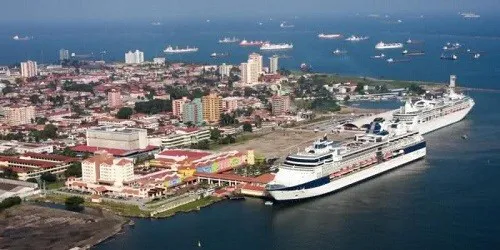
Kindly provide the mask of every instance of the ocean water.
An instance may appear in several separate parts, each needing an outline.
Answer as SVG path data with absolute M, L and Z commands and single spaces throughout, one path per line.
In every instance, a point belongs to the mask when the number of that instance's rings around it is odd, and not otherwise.
M 201 241 L 202 249 L 433 249 L 496 249 L 500 244 L 500 217 L 496 215 L 499 210 L 500 170 L 500 117 L 495 107 L 500 107 L 500 93 L 470 92 L 477 104 L 465 120 L 426 136 L 428 143 L 428 156 L 424 159 L 337 193 L 302 202 L 265 206 L 262 200 L 225 201 L 203 209 L 199 212 L 178 215 L 165 220 L 136 219 L 136 227 L 95 247 L 97 249 L 199 249 L 196 242 Z M 79 55 L 106 50 L 105 60 L 122 60 L 126 51 L 136 49 L 144 50 L 147 59 L 160 55 L 163 48 L 169 44 L 183 46 L 198 46 L 201 50 L 196 54 L 172 56 L 167 59 L 208 63 L 240 63 L 249 53 L 259 49 L 217 44 L 217 40 L 224 36 L 236 36 L 240 38 L 270 40 L 274 42 L 293 42 L 294 49 L 286 53 L 290 58 L 280 60 L 280 64 L 289 69 L 297 69 L 301 62 L 310 63 L 315 71 L 344 74 L 414 80 L 447 81 L 449 74 L 457 74 L 460 84 L 470 87 L 500 89 L 500 29 L 500 16 L 483 16 L 477 20 L 464 20 L 454 15 L 446 16 L 402 17 L 402 24 L 387 24 L 378 19 L 357 16 L 298 19 L 289 22 L 297 26 L 292 29 L 280 29 L 278 20 L 265 22 L 262 26 L 256 25 L 260 20 L 239 20 L 227 21 L 212 19 L 210 23 L 202 21 L 170 22 L 160 26 L 152 26 L 146 23 L 34 24 L 0 25 L 0 64 L 11 64 L 22 60 L 31 59 L 47 63 L 57 60 L 59 48 L 67 48 Z M 369 57 L 381 53 L 373 48 L 379 40 L 404 42 L 409 38 L 424 41 L 420 46 L 427 54 L 405 63 L 390 64 Z M 457 61 L 443 61 L 439 59 L 441 48 L 446 42 L 460 42 L 467 48 L 483 52 L 480 60 L 473 60 L 462 50 Z M 320 40 L 316 37 L 319 32 L 369 35 L 369 40 L 353 44 L 340 40 Z M 15 34 L 34 36 L 32 41 L 13 41 L 10 37 Z M 211 52 L 230 52 L 230 58 L 210 59 Z M 348 50 L 348 55 L 341 57 L 332 56 L 331 52 L 336 48 Z M 384 51 L 389 57 L 400 58 L 401 50 Z M 468 134 L 469 140 L 461 139 L 462 134 Z
M 289 56 L 280 60 L 280 65 L 289 69 L 297 69 L 302 62 L 311 64 L 315 72 L 324 72 L 411 80 L 446 81 L 449 74 L 457 74 L 461 83 L 469 87 L 498 88 L 500 81 L 500 67 L 497 63 L 500 59 L 500 35 L 497 27 L 500 23 L 500 17 L 492 15 L 484 15 L 478 20 L 465 20 L 456 15 L 430 15 L 420 19 L 418 14 L 395 17 L 390 20 L 403 19 L 402 24 L 388 23 L 384 20 L 362 16 L 327 16 L 311 18 L 299 18 L 288 21 L 296 27 L 284 30 L 278 26 L 283 19 L 267 20 L 238 20 L 212 19 L 209 23 L 199 20 L 166 22 L 161 26 L 154 26 L 146 22 L 103 22 L 48 24 L 42 23 L 0 24 L 0 64 L 11 64 L 28 59 L 46 63 L 57 61 L 59 48 L 65 48 L 77 54 L 94 54 L 97 59 L 101 58 L 99 52 L 108 51 L 102 58 L 109 61 L 123 61 L 125 51 L 139 49 L 144 51 L 146 59 L 151 59 L 156 56 L 163 56 L 162 50 L 168 45 L 184 47 L 189 45 L 199 47 L 199 53 L 166 56 L 170 60 L 195 62 L 211 64 L 229 63 L 238 64 L 245 60 L 250 52 L 259 52 L 258 48 L 242 48 L 235 44 L 218 44 L 217 41 L 224 36 L 235 36 L 242 39 L 294 43 L 294 49 L 281 54 Z M 409 62 L 390 64 L 369 57 L 381 53 L 373 48 L 378 41 L 393 42 L 403 42 L 410 38 L 424 43 L 406 47 L 412 49 L 424 50 L 426 54 L 420 57 L 415 57 Z M 329 33 L 341 33 L 347 36 L 351 34 L 370 36 L 369 40 L 353 43 L 342 40 L 319 40 L 316 35 L 322 32 Z M 458 42 L 464 45 L 464 50 L 457 51 L 458 61 L 444 61 L 439 59 L 445 42 Z M 401 49 L 384 51 L 388 58 L 401 59 Z M 15 41 L 10 38 L 15 34 L 33 36 L 33 41 Z M 473 60 L 472 55 L 465 53 L 465 48 L 483 52 L 480 60 Z M 214 52 L 229 52 L 231 57 L 213 59 L 208 56 Z M 337 48 L 347 50 L 347 54 L 343 56 L 334 56 L 331 52 Z M 261 26 L 257 22 L 264 22 Z

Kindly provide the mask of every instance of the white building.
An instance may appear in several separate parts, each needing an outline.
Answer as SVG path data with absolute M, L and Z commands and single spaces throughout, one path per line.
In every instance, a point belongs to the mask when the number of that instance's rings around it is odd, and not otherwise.
M 117 149 L 128 150 L 144 149 L 148 146 L 147 131 L 146 129 L 129 128 L 121 127 L 105 126 L 100 127 L 95 127 L 87 129 L 86 137 L 87 141 L 87 146 Z
M 141 51 L 137 50 L 134 52 L 130 51 L 125 54 L 125 63 L 128 64 L 139 64 L 144 62 L 144 53 Z
M 276 74 L 279 68 L 278 67 L 278 63 L 279 57 L 275 55 L 269 58 L 270 61 L 269 72 L 269 73 L 274 74 Z
M 230 72 L 233 66 L 232 65 L 228 65 L 224 63 L 223 64 L 219 66 L 219 73 L 221 76 L 222 77 L 228 77 L 230 76 Z
M 161 139 L 161 146 L 165 148 L 175 148 L 186 147 L 204 140 L 210 140 L 210 129 L 192 129 L 179 129 L 175 131 L 175 133 Z
M 132 160 L 124 158 L 115 158 L 110 154 L 106 152 L 102 152 L 102 153 L 87 159 L 82 162 L 82 181 L 90 183 L 98 183 L 103 182 L 115 186 L 123 186 L 123 183 L 132 180 L 134 177 L 134 165 Z
M 2 201 L 7 198 L 12 197 L 19 196 L 17 197 L 23 198 L 37 194 L 39 194 L 40 190 L 37 183 L 26 182 L 22 181 L 7 179 L 0 178 L 0 201 Z
M 0 140 L 0 152 L 3 152 L 7 150 L 12 150 L 17 153 L 19 154 L 30 153 L 53 153 L 53 145 L 39 144 L 31 143 L 27 143 L 15 141 L 6 141 L 2 140 L 1 142 Z
M 59 57 L 60 61 L 67 60 L 69 60 L 70 56 L 69 50 L 65 49 L 61 49 L 59 52 Z
M 33 77 L 37 75 L 38 71 L 37 67 L 37 63 L 34 61 L 29 61 L 25 62 L 21 62 L 20 67 L 21 65 L 21 76 L 24 77 Z
M 153 63 L 159 65 L 164 65 L 166 61 L 166 58 L 164 57 L 155 57 L 157 58 L 153 58 Z
M 32 123 L 35 119 L 35 107 L 33 106 L 23 106 L 14 105 L 10 106 L 6 106 L 0 109 L 2 114 L 3 114 L 3 118 L 2 121 L 7 124 L 11 126 L 15 126 Z
M 6 66 L 0 66 L 0 77 L 10 77 L 11 73 L 10 74 L 10 69 Z

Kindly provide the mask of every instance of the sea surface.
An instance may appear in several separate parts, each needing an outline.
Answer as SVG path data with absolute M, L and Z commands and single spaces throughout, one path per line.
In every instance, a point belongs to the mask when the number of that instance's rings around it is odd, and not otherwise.
M 95 247 L 101 249 L 199 249 L 198 240 L 204 249 L 268 249 L 272 250 L 319 249 L 497 249 L 500 244 L 500 203 L 498 199 L 500 190 L 500 117 L 497 112 L 500 102 L 500 93 L 472 91 L 468 93 L 475 99 L 476 105 L 465 120 L 427 135 L 428 153 L 426 158 L 340 192 L 307 201 L 266 206 L 262 200 L 224 201 L 193 213 L 181 214 L 165 220 L 136 219 L 135 227 Z M 386 78 L 446 82 L 450 74 L 457 74 L 459 84 L 469 87 L 500 89 L 500 16 L 484 16 L 476 20 L 464 20 L 455 15 L 448 16 L 394 17 L 404 21 L 398 24 L 361 16 L 331 17 L 287 20 L 296 26 L 291 29 L 279 29 L 279 20 L 255 20 L 167 22 L 160 26 L 152 26 L 148 23 L 32 24 L 0 25 L 0 64 L 12 64 L 22 60 L 31 59 L 47 63 L 57 60 L 59 48 L 66 48 L 78 54 L 98 53 L 106 49 L 105 60 L 122 60 L 125 51 L 139 49 L 145 51 L 146 59 L 162 55 L 161 51 L 166 45 L 197 46 L 201 49 L 195 54 L 167 57 L 171 60 L 192 61 L 209 64 L 240 63 L 249 53 L 259 49 L 241 48 L 236 45 L 220 45 L 216 41 L 224 36 L 236 36 L 240 38 L 270 40 L 274 42 L 291 42 L 295 46 L 280 63 L 284 68 L 297 69 L 301 62 L 312 64 L 314 71 Z M 373 48 L 378 41 L 403 42 L 408 39 L 424 41 L 417 48 L 426 51 L 425 56 L 412 58 L 410 62 L 390 64 L 369 57 L 381 53 Z M 369 40 L 353 44 L 342 40 L 320 40 L 316 37 L 319 32 L 367 35 Z M 447 42 L 464 43 L 464 50 L 457 51 L 459 61 L 440 61 L 441 47 Z M 32 41 L 13 41 L 10 37 L 16 34 L 34 36 Z M 230 52 L 230 58 L 210 59 L 211 52 Z M 483 52 L 478 61 L 465 52 L 465 48 Z M 334 57 L 331 52 L 336 48 L 348 50 L 347 56 Z M 402 58 L 400 50 L 384 51 L 389 57 Z M 468 141 L 461 138 L 464 134 L 468 135 Z M 374 104 L 360 103 L 360 107 Z

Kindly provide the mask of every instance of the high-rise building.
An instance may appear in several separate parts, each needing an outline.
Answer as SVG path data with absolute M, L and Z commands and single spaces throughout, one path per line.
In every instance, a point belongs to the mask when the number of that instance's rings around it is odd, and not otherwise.
M 20 67 L 21 65 L 21 76 L 24 77 L 32 77 L 36 76 L 38 72 L 37 69 L 37 63 L 34 61 L 29 61 L 25 62 L 21 62 Z
M 11 126 L 15 126 L 32 123 L 35 119 L 35 107 L 33 106 L 20 106 L 14 105 L 12 106 L 6 106 L 1 108 L 4 117 L 3 118 L 3 122 Z
M 69 60 L 70 56 L 69 50 L 65 49 L 60 49 L 59 54 L 59 59 L 60 61 Z
M 262 71 L 262 64 L 263 66 L 262 59 L 263 61 L 262 56 L 256 53 L 253 53 L 249 55 L 247 67 L 247 74 L 248 76 L 247 83 L 255 83 L 259 81 L 259 78 Z
M 290 110 L 290 100 L 289 96 L 280 96 L 277 95 L 273 96 L 271 101 L 272 109 L 272 114 L 275 115 L 283 115 L 289 112 Z
M 93 183 L 104 182 L 109 183 L 114 186 L 123 186 L 124 182 L 132 180 L 134 177 L 134 165 L 132 160 L 125 158 L 115 158 L 110 154 L 106 152 L 101 153 L 82 161 L 82 182 Z
M 200 125 L 203 123 L 204 119 L 203 106 L 202 102 L 200 98 L 195 98 L 193 101 L 189 102 L 189 100 L 183 104 L 182 117 L 183 123 L 187 123 L 190 122 L 196 125 Z
M 279 57 L 275 55 L 269 58 L 270 61 L 269 72 L 269 73 L 274 74 L 276 74 L 278 70 L 278 63 Z
M 164 57 L 155 57 L 157 58 L 153 58 L 153 63 L 159 65 L 164 65 L 166 61 L 166 58 Z
M 139 64 L 144 62 L 144 53 L 141 51 L 137 50 L 134 52 L 130 51 L 125 54 L 125 63 L 128 64 Z
M 222 110 L 221 99 L 217 94 L 210 94 L 206 96 L 203 96 L 202 98 L 203 114 L 203 118 L 206 122 L 211 123 L 217 122 L 220 120 L 221 110 Z
M 184 104 L 190 101 L 187 97 L 182 97 L 181 99 L 177 99 L 172 101 L 172 107 L 173 115 L 176 117 L 181 117 L 183 114 L 183 108 Z
M 247 84 L 245 83 L 249 83 L 248 70 L 248 63 L 241 63 L 240 66 L 240 70 L 241 82 Z
M 115 108 L 120 107 L 122 106 L 122 102 L 121 95 L 120 91 L 118 91 L 114 89 L 112 89 L 112 90 L 108 92 L 108 106 L 111 108 Z
M 238 109 L 238 101 L 241 99 L 238 97 L 227 97 L 222 99 L 222 109 L 226 112 L 231 112 Z
M 233 66 L 232 65 L 228 65 L 224 63 L 223 64 L 219 66 L 219 73 L 221 76 L 222 77 L 228 77 L 230 76 L 230 72 Z

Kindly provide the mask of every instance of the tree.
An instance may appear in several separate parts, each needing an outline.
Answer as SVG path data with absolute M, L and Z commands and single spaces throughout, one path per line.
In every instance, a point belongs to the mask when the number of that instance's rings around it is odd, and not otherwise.
M 65 147 L 61 153 L 62 155 L 72 157 L 76 157 L 76 152 L 72 151 L 69 147 Z
M 36 117 L 35 120 L 36 124 L 39 125 L 44 125 L 48 120 L 47 118 L 43 117 Z
M 57 130 L 58 130 L 56 126 L 52 124 L 48 124 L 46 125 L 45 125 L 43 130 L 42 133 L 42 137 L 45 138 L 49 138 L 53 139 L 57 137 Z
M 199 143 L 193 144 L 192 143 L 191 148 L 195 149 L 206 150 L 210 149 L 210 144 L 208 140 L 203 140 L 201 141 L 197 142 Z
M 30 98 L 29 97 L 31 103 L 35 105 L 39 103 L 43 103 L 42 102 L 40 99 L 39 95 L 33 94 L 35 95 L 31 95 Z
M 0 211 L 2 211 L 8 208 L 16 205 L 21 204 L 22 201 L 20 197 L 19 196 L 15 196 L 13 197 L 9 197 L 5 199 L 0 202 Z
M 84 199 L 82 197 L 76 196 L 72 196 L 67 198 L 66 197 L 65 203 L 66 209 L 72 211 L 79 211 L 83 210 L 83 208 L 82 204 L 84 203 Z
M 221 136 L 221 131 L 216 128 L 212 129 L 210 131 L 210 139 L 213 140 L 218 140 Z
M 343 100 L 345 100 L 343 101 L 347 103 L 350 99 L 350 96 L 348 95 L 346 95 Z
M 66 177 L 71 177 L 69 176 L 77 177 L 81 177 L 82 175 L 82 171 L 81 162 L 74 162 L 66 169 L 65 174 Z
M 408 89 L 410 93 L 416 94 L 417 95 L 421 95 L 425 93 L 425 90 L 423 88 L 416 84 L 411 84 Z
M 152 114 L 156 114 L 160 112 L 168 111 L 172 111 L 172 105 L 171 101 L 159 99 L 149 100 L 151 101 L 141 102 L 136 102 L 134 108 L 136 112 L 141 113 Z
M 40 179 L 47 182 L 51 183 L 56 181 L 57 180 L 57 176 L 51 173 L 47 172 L 46 172 L 42 174 L 41 175 Z
M 262 118 L 258 115 L 256 115 L 254 119 L 255 126 L 258 128 L 261 128 L 262 124 Z
M 25 181 L 33 183 L 38 183 L 38 180 L 35 178 L 29 178 Z
M 130 119 L 130 118 L 133 113 L 133 109 L 129 107 L 122 107 L 117 113 L 116 117 L 119 119 Z
M 4 168 L 2 173 L 0 175 L 1 178 L 12 179 L 16 180 L 17 178 L 18 180 L 18 174 L 15 172 L 10 168 Z
M 249 122 L 245 122 L 243 125 L 243 131 L 248 132 L 252 132 L 252 126 Z

